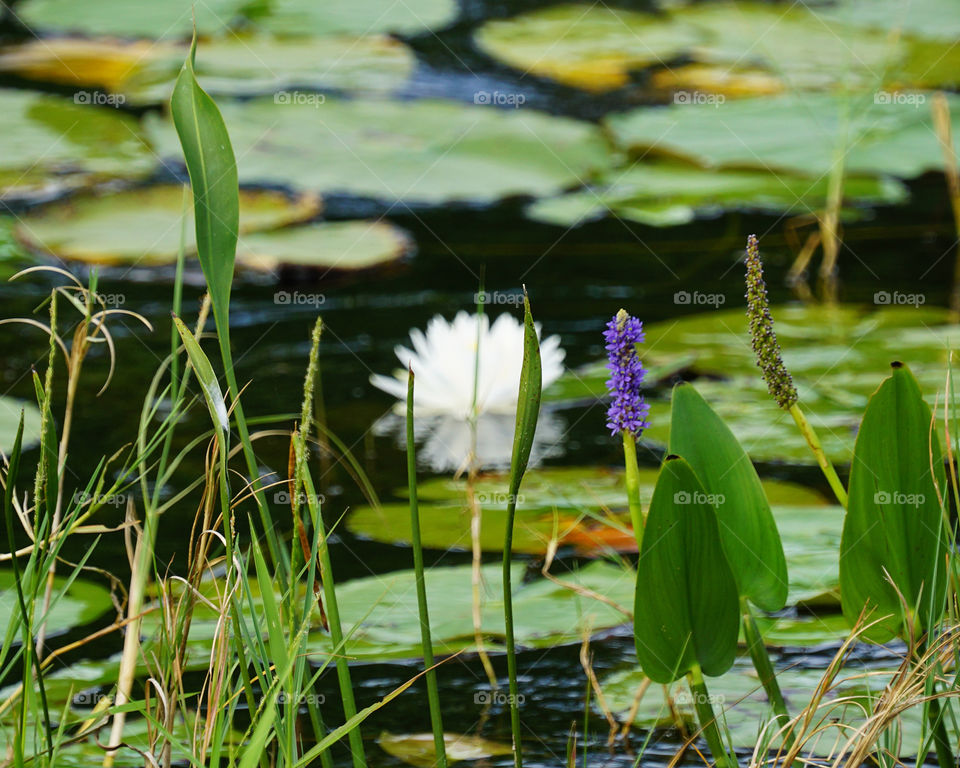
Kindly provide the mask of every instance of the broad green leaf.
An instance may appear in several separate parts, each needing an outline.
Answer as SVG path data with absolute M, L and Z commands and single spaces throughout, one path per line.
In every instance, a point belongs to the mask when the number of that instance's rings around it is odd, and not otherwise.
M 205 400 L 214 425 L 225 432 L 229 432 L 229 419 L 225 403 L 219 383 L 208 358 L 191 332 L 179 318 L 174 317 L 174 322 L 186 349 L 189 360 L 193 366 L 204 393 Z
M 218 330 L 224 334 L 229 324 L 229 306 L 239 226 L 239 202 L 237 169 L 227 129 L 216 105 L 199 85 L 192 66 L 197 43 L 195 39 L 178 78 L 171 99 L 171 111 L 189 174 L 194 196 L 197 251 L 210 293 Z
M 766 612 L 783 609 L 787 596 L 788 575 L 780 536 L 759 478 L 749 458 L 733 434 L 691 384 L 681 383 L 673 389 L 669 448 L 669 453 L 681 456 L 687 461 L 708 493 L 714 497 L 721 541 L 740 593 Z
M 116 179 L 138 179 L 149 175 L 158 164 L 141 135 L 138 123 L 134 118 L 109 107 L 78 103 L 63 97 L 20 90 L 0 89 L 0 133 L 3 137 L 4 152 L 0 156 L 0 199 L 8 201 L 48 195 Z
M 415 34 L 446 25 L 456 18 L 458 6 L 455 0 L 405 0 L 399 3 L 385 4 L 380 0 L 325 0 L 321 4 L 310 0 L 273 0 L 265 14 L 257 14 L 255 6 L 251 15 L 255 16 L 258 26 L 283 36 L 346 34 L 362 35 L 377 32 L 389 32 L 403 34 Z
M 486 104 L 467 104 L 438 100 L 390 101 L 371 99 L 347 99 L 328 96 L 321 106 L 296 100 L 283 105 L 268 97 L 221 104 L 238 160 L 240 179 L 246 184 L 265 184 L 310 191 L 352 194 L 390 203 L 400 200 L 408 203 L 435 204 L 455 202 L 489 203 L 510 195 L 553 195 L 587 181 L 611 163 L 612 151 L 598 127 L 584 121 L 549 115 L 527 107 L 508 111 Z M 146 122 L 160 156 L 177 158 L 180 149 L 162 117 L 148 116 Z
M 930 630 L 942 615 L 946 578 L 945 569 L 946 535 L 943 507 L 940 498 L 948 492 L 939 439 L 932 429 L 932 412 L 922 397 L 916 379 L 902 363 L 892 363 L 892 375 L 884 381 L 869 402 L 858 434 L 850 476 L 848 509 L 843 528 L 840 557 L 840 583 L 844 615 L 853 624 L 866 606 L 869 620 L 879 621 L 864 636 L 876 643 L 904 635 L 907 621 L 915 622 L 918 635 Z
M 687 462 L 680 457 L 668 457 L 663 466 L 650 503 L 638 566 L 634 613 L 634 624 L 637 655 L 645 673 L 656 682 L 669 683 L 679 678 L 698 665 L 706 675 L 717 676 L 726 671 L 734 661 L 740 619 L 736 584 L 723 551 L 715 511 L 706 492 Z

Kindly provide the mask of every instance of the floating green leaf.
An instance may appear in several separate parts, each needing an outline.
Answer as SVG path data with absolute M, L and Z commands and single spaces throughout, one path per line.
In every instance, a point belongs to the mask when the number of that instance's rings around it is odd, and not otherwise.
M 175 262 L 181 244 L 182 218 L 187 217 L 185 252 L 196 256 L 193 205 L 184 206 L 184 190 L 180 186 L 162 185 L 110 193 L 85 195 L 33 210 L 19 217 L 14 232 L 18 240 L 32 250 L 52 254 L 59 258 L 109 264 L 116 263 L 162 264 Z M 318 198 L 306 195 L 294 197 L 268 190 L 245 190 L 240 193 L 240 230 L 245 233 L 272 229 L 310 218 L 318 213 L 320 206 Z
M 111 108 L 75 103 L 61 97 L 18 90 L 0 89 L 0 132 L 3 136 L 5 150 L 0 160 L 0 199 L 10 200 L 54 193 L 116 178 L 134 179 L 148 175 L 155 166 L 155 160 L 140 135 L 136 120 Z
M 708 494 L 714 497 L 720 537 L 740 594 L 748 598 L 763 610 L 776 611 L 782 609 L 787 598 L 788 576 L 781 539 L 759 478 L 749 458 L 730 430 L 691 384 L 679 384 L 673 389 L 669 448 L 668 452 L 685 458 Z
M 481 104 L 469 105 L 438 101 L 388 102 L 360 99 L 351 101 L 328 97 L 321 106 L 297 102 L 279 105 L 271 98 L 223 104 L 223 115 L 229 125 L 239 163 L 240 179 L 245 183 L 275 184 L 299 189 L 353 194 L 390 202 L 441 203 L 454 201 L 491 202 L 510 195 L 548 195 L 581 183 L 610 162 L 611 151 L 597 128 L 585 122 L 550 116 L 527 109 L 508 111 Z M 181 152 L 166 124 L 153 120 L 148 122 L 160 154 L 177 158 Z
M 436 764 L 436 754 L 432 734 L 398 734 L 382 733 L 377 740 L 377 744 L 387 753 L 393 757 L 418 768 L 433 768 Z M 444 733 L 447 762 L 457 762 L 465 760 L 474 760 L 511 754 L 512 750 L 511 745 L 493 741 L 477 736 L 464 734 Z
M 40 441 L 41 417 L 39 409 L 31 403 L 4 396 L 0 398 L 0 451 L 6 454 L 12 449 L 18 429 L 21 411 L 24 413 L 23 447 L 27 448 Z
M 456 0 L 410 0 L 386 5 L 378 0 L 324 0 L 323 4 L 308 0 L 274 0 L 265 14 L 256 16 L 257 25 L 273 32 L 286 35 L 368 34 L 378 32 L 413 34 L 445 25 L 453 21 L 457 13 Z
M 687 462 L 682 458 L 668 457 L 661 470 L 649 508 L 637 573 L 634 624 L 637 655 L 644 672 L 656 682 L 669 683 L 700 666 L 706 675 L 717 676 L 726 671 L 734 661 L 739 623 L 737 588 L 721 544 L 716 513 L 706 492 Z
M 79 578 L 74 579 L 67 587 L 68 578 L 58 576 L 54 582 L 53 603 L 47 618 L 48 636 L 66 631 L 93 621 L 106 613 L 112 606 L 109 590 L 97 583 Z M 0 625 L 7 627 L 19 611 L 12 571 L 5 569 L 0 571 Z M 42 609 L 42 589 L 36 608 L 38 618 Z
M 858 434 L 850 476 L 850 496 L 841 545 L 840 580 L 844 615 L 853 624 L 866 607 L 869 621 L 875 621 L 864 636 L 879 643 L 906 632 L 908 624 L 914 624 L 917 636 L 929 630 L 942 614 L 946 580 L 945 567 L 946 535 L 942 497 L 947 488 L 939 440 L 932 428 L 932 414 L 912 373 L 900 363 L 894 363 L 892 375 L 884 381 L 870 400 Z

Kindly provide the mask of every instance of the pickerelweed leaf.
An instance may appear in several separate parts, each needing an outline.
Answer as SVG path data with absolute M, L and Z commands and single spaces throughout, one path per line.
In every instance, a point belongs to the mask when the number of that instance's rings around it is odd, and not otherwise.
M 728 670 L 735 659 L 739 621 L 737 587 L 723 551 L 714 507 L 691 467 L 683 458 L 670 456 L 664 463 L 650 504 L 638 565 L 634 615 L 634 627 L 637 655 L 645 673 L 655 682 L 670 683 L 699 665 L 706 675 L 717 676 Z
M 196 50 L 196 39 L 177 79 L 171 99 L 171 113 L 182 148 L 194 195 L 197 251 L 210 293 L 218 329 L 228 328 L 229 304 L 239 227 L 239 197 L 237 168 L 227 129 L 215 103 L 201 88 L 194 75 L 193 62 Z
M 854 623 L 866 606 L 870 619 L 877 622 L 864 633 L 867 639 L 880 643 L 905 634 L 909 623 L 914 623 L 917 635 L 928 630 L 942 614 L 946 581 L 944 570 L 946 543 L 942 497 L 947 488 L 939 439 L 932 427 L 932 412 L 921 396 L 919 385 L 907 367 L 897 361 L 892 364 L 892 373 L 870 399 L 857 436 L 849 484 L 849 503 L 842 534 L 840 556 L 840 582 L 843 611 L 849 622 Z
M 732 432 L 690 383 L 682 383 L 673 388 L 669 453 L 681 456 L 688 462 L 709 495 L 714 497 L 721 541 L 740 593 L 765 611 L 776 611 L 783 608 L 787 597 L 788 577 L 782 543 L 760 480 L 752 463 Z

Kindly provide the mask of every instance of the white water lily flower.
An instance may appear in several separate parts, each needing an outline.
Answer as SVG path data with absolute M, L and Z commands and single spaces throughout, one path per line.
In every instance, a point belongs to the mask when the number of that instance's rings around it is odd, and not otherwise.
M 487 314 L 479 316 L 460 311 L 451 323 L 438 315 L 429 321 L 425 334 L 418 329 L 409 331 L 414 350 L 398 345 L 394 350 L 404 369 L 393 376 L 373 375 L 370 380 L 373 385 L 403 401 L 407 395 L 407 367 L 412 367 L 415 377 L 414 403 L 417 414 L 443 414 L 465 419 L 472 416 L 476 370 L 476 414 L 513 414 L 516 410 L 519 382 L 522 367 L 524 331 L 522 323 L 508 313 L 501 314 L 491 325 Z M 541 341 L 542 384 L 545 389 L 562 375 L 565 352 L 559 347 L 560 339 L 555 334 Z M 476 351 L 479 337 L 479 357 Z

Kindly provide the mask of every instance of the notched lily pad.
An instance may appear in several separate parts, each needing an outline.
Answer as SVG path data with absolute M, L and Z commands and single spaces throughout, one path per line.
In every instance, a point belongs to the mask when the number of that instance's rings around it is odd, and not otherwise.
M 418 768 L 433 768 L 436 764 L 436 752 L 432 733 L 403 734 L 392 734 L 384 732 L 378 737 L 377 744 L 388 754 Z M 445 752 L 448 762 L 457 762 L 513 754 L 511 745 L 497 742 L 477 736 L 462 734 L 444 733 Z
M 67 587 L 68 578 L 59 575 L 55 579 L 51 607 L 47 617 L 48 635 L 54 635 L 94 621 L 108 611 L 112 605 L 109 590 L 95 582 L 76 577 Z M 0 570 L 0 626 L 8 629 L 19 614 L 19 610 L 13 572 L 11 569 Z M 42 614 L 43 606 L 42 589 L 36 605 L 37 622 Z

